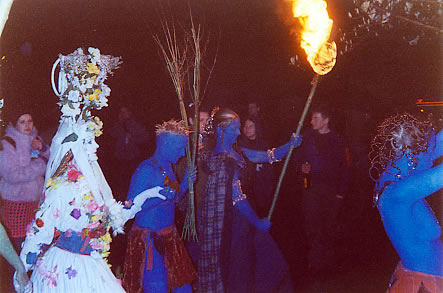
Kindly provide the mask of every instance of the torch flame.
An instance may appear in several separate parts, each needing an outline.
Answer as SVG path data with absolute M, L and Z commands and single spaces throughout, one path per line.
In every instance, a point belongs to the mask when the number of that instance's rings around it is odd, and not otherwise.
M 327 5 L 325 1 L 321 0 L 293 0 L 293 16 L 299 20 L 303 28 L 301 35 L 301 46 L 305 51 L 307 55 L 307 59 L 316 73 L 322 75 L 326 74 L 332 69 L 336 62 L 337 51 L 335 42 L 328 42 L 332 28 L 333 22 L 329 17 L 326 9 Z

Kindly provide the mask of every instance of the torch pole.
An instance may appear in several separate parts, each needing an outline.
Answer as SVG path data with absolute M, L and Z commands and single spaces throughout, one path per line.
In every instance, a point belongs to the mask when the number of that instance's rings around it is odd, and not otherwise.
M 298 123 L 297 130 L 296 128 L 295 136 L 299 135 L 302 127 L 309 108 L 314 94 L 316 90 L 320 78 L 320 74 L 316 74 L 311 82 L 312 86 L 308 97 L 303 110 L 302 115 Z M 272 216 L 279 193 L 282 182 L 289 162 L 291 156 L 293 151 L 294 147 L 295 146 L 291 145 L 285 160 L 278 182 L 274 195 L 273 201 L 267 218 L 270 220 Z

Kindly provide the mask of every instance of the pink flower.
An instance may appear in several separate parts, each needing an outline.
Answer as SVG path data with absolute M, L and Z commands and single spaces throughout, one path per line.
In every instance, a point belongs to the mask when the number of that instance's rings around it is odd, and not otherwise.
M 78 171 L 74 169 L 70 169 L 72 170 L 69 170 L 67 176 L 68 176 L 68 180 L 72 182 L 75 182 L 78 178 L 79 177 L 82 175 L 81 172 Z
M 92 249 L 101 250 L 103 249 L 104 245 L 100 243 L 93 243 L 95 242 L 91 243 L 90 241 L 90 245 Z
M 57 208 L 56 207 L 53 213 L 53 217 L 55 218 L 59 218 L 60 216 L 60 210 Z
M 99 206 L 98 205 L 93 199 L 92 202 L 91 200 L 87 206 L 87 209 L 91 212 L 93 213 L 94 212 L 98 209 Z
M 31 220 L 33 221 L 29 223 L 26 227 L 26 233 L 30 233 L 31 231 L 32 225 L 34 224 L 34 220 Z
M 100 224 L 100 222 L 96 221 L 98 222 L 91 223 L 87 225 L 87 228 L 92 229 L 97 228 Z
M 67 229 L 69 230 L 66 230 L 64 235 L 67 237 L 72 237 L 72 234 L 73 230 L 71 229 Z

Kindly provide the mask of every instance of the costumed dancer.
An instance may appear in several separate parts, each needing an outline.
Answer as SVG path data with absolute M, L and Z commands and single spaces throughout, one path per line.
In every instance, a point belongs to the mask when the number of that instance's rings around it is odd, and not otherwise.
M 160 185 L 166 187 L 161 193 L 167 196 L 166 202 L 156 199 L 148 200 L 143 206 L 141 212 L 137 214 L 134 224 L 129 234 L 129 239 L 123 275 L 123 286 L 129 293 L 144 292 L 187 292 L 193 292 L 190 283 L 196 279 L 196 273 L 186 249 L 175 228 L 175 201 L 188 190 L 188 175 L 194 183 L 196 179 L 196 171 L 186 170 L 184 178 L 179 185 L 171 165 L 176 164 L 180 158 L 184 156 L 188 138 L 188 132 L 183 121 L 171 120 L 156 126 L 156 149 L 153 156 L 142 162 L 137 168 L 131 179 L 127 200 L 132 200 L 136 194 L 145 189 Z
M 433 212 L 425 198 L 443 187 L 443 163 L 433 167 L 434 161 L 443 155 L 443 131 L 435 135 L 431 121 L 421 121 L 409 114 L 394 114 L 382 122 L 378 129 L 377 134 L 371 142 L 371 177 L 381 174 L 377 179 L 374 202 L 380 213 L 387 234 L 400 257 L 400 261 L 392 276 L 387 292 L 443 292 L 443 247 L 441 239 L 441 228 Z
M 290 142 L 282 146 L 266 151 L 259 151 L 236 147 L 236 141 L 240 133 L 240 119 L 237 113 L 229 109 L 223 109 L 215 108 L 208 123 L 207 131 L 211 134 L 207 143 L 210 154 L 207 158 L 207 166 L 209 170 L 209 176 L 198 225 L 200 248 L 198 263 L 198 277 L 197 286 L 198 292 L 254 292 L 263 288 L 255 288 L 255 258 L 253 226 L 260 231 L 268 231 L 272 223 L 265 218 L 261 219 L 257 217 L 247 200 L 247 196 L 242 192 L 240 178 L 240 170 L 246 165 L 246 159 L 256 163 L 271 163 L 281 160 L 287 153 L 291 144 L 299 146 L 302 139 L 291 136 Z
M 125 222 L 134 216 L 148 197 L 164 197 L 159 194 L 160 186 L 142 192 L 134 198 L 133 202 L 124 206 L 115 200 L 97 161 L 96 151 L 98 146 L 94 138 L 101 134 L 102 123 L 98 118 L 91 115 L 91 110 L 98 110 L 105 106 L 111 90 L 104 83 L 108 74 L 118 67 L 120 58 L 100 54 L 99 49 L 89 48 L 86 55 L 81 48 L 66 56 L 60 55 L 54 66 L 53 74 L 58 62 L 60 66 L 58 92 L 53 82 L 54 91 L 59 95 L 62 114 L 58 130 L 52 141 L 49 160 L 46 172 L 46 181 L 45 198 L 36 214 L 35 219 L 29 226 L 20 256 L 27 270 L 33 270 L 31 281 L 35 292 L 125 292 L 111 271 L 106 261 L 111 240 L 110 230 L 112 226 L 114 233 L 121 232 Z

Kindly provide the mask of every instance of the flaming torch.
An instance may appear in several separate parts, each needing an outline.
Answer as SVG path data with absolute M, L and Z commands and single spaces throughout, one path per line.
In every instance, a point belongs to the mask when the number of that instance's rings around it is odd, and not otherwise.
M 335 42 L 328 42 L 331 33 L 333 22 L 328 15 L 326 2 L 322 0 L 292 0 L 292 9 L 293 17 L 297 18 L 302 28 L 300 45 L 304 50 L 307 56 L 308 61 L 316 74 L 311 82 L 312 86 L 296 130 L 295 135 L 299 135 L 309 108 L 321 75 L 327 74 L 335 66 L 337 53 Z M 285 160 L 276 189 L 271 207 L 267 218 L 270 220 L 275 206 L 283 179 L 294 147 L 291 146 Z

